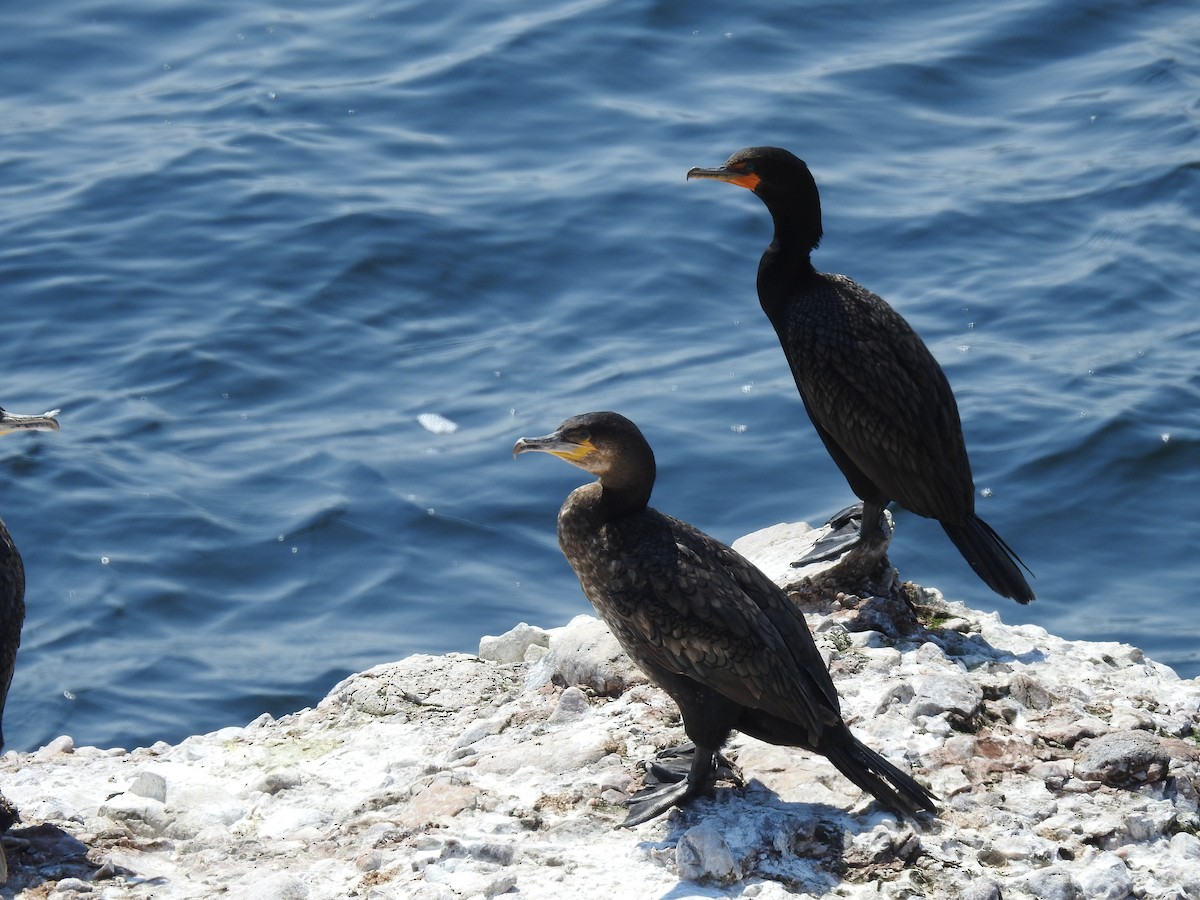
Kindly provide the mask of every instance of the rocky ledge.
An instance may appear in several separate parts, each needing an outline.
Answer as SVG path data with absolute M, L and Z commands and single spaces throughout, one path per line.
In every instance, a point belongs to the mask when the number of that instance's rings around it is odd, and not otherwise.
M 846 718 L 864 741 L 929 785 L 942 801 L 941 816 L 910 824 L 884 812 L 818 756 L 735 737 L 727 753 L 737 770 L 707 798 L 632 830 L 617 829 L 623 802 L 639 783 L 639 761 L 683 739 L 674 704 L 632 670 L 601 623 L 586 616 L 549 632 L 523 625 L 481 643 L 480 655 L 415 656 L 353 676 L 335 687 L 316 708 L 130 752 L 77 746 L 63 737 L 32 754 L 8 753 L 0 761 L 0 785 L 23 817 L 4 839 L 10 875 L 2 897 L 137 898 L 487 898 L 506 894 L 534 898 L 845 897 L 1062 898 L 1200 898 L 1200 682 L 1183 680 L 1130 645 L 1064 641 L 1035 626 L 1012 626 L 911 584 L 865 596 L 812 599 L 811 627 L 834 675 Z M 797 524 L 766 529 L 739 541 L 738 548 L 781 582 L 814 533 Z

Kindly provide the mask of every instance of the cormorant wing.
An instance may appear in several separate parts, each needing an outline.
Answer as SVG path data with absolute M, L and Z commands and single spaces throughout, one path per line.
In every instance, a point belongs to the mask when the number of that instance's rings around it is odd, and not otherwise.
M 604 527 L 607 549 L 614 561 L 605 597 L 620 622 L 614 629 L 632 657 L 692 679 L 741 704 L 807 726 L 815 737 L 827 725 L 841 720 L 836 692 L 801 613 L 775 584 L 735 551 L 683 522 L 648 508 L 641 516 Z
M 796 328 L 787 332 L 785 349 L 808 412 L 839 465 L 838 450 L 889 499 L 921 515 L 959 521 L 972 510 L 972 480 L 955 399 L 942 369 L 909 324 L 881 298 L 843 276 L 824 276 L 841 298 L 835 303 L 809 297 L 799 302 L 820 304 L 821 316 L 796 317 Z M 932 478 L 933 472 L 950 473 Z

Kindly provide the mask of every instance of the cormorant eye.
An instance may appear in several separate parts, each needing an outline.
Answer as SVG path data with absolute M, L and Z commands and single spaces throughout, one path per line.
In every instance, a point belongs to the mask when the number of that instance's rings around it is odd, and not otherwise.
M 742 170 L 747 173 L 753 173 L 755 170 L 755 164 L 752 162 L 747 162 L 742 164 Z

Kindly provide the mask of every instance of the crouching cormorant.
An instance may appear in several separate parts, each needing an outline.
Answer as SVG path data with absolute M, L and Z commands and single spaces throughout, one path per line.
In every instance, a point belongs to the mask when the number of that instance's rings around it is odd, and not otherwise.
M 862 504 L 862 529 L 849 545 L 866 558 L 885 556 L 888 538 L 882 512 L 892 500 L 916 514 L 937 520 L 978 576 L 997 593 L 1025 604 L 1036 597 L 1018 567 L 1019 557 L 974 510 L 974 486 L 955 399 L 942 369 L 912 327 L 882 299 L 844 276 L 817 272 L 809 259 L 823 233 L 818 188 L 805 162 L 784 149 L 755 146 L 735 152 L 720 168 L 692 168 L 686 177 L 722 180 L 751 190 L 766 204 L 774 223 L 774 238 L 759 261 L 757 288 L 761 306 L 774 327 L 813 425 Z M 796 564 L 831 558 L 847 549 L 847 541 L 837 540 Z
M 633 661 L 679 705 L 686 734 L 696 747 L 690 765 L 674 772 L 675 782 L 645 789 L 632 798 L 624 827 L 639 824 L 691 799 L 706 788 L 714 773 L 718 752 L 733 729 L 773 744 L 802 747 L 827 757 L 845 776 L 899 816 L 936 809 L 932 795 L 909 776 L 857 740 L 841 718 L 838 696 L 801 613 L 766 575 L 732 549 L 695 528 L 648 506 L 656 472 L 653 452 L 636 425 L 614 412 L 596 412 L 569 418 L 550 436 L 519 439 L 513 455 L 533 450 L 553 454 L 599 477 L 597 481 L 573 490 L 558 515 L 558 540 L 584 591 Z
M 25 583 L 23 563 L 11 536 L 4 523 L 0 520 L 0 750 L 4 744 L 2 726 L 3 713 L 14 669 L 25 613 L 24 595 Z M 54 417 L 59 411 L 55 410 L 39 415 L 19 415 L 0 409 L 0 435 L 18 431 L 58 431 L 60 426 Z
M 11 536 L 4 523 L 0 519 L 0 750 L 4 743 L 2 727 L 3 714 L 14 669 L 25 613 L 24 595 L 25 583 L 23 563 Z M 60 426 L 54 418 L 58 409 L 39 415 L 19 415 L 0 409 L 0 435 L 22 430 L 58 431 Z M 13 804 L 0 793 L 0 835 L 4 834 L 20 817 Z M 2 845 L 0 845 L 0 886 L 8 881 L 8 864 Z

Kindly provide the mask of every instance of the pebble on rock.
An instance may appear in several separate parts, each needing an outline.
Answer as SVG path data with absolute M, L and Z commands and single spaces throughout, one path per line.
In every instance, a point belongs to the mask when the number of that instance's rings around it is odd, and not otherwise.
M 1009 694 L 1014 700 L 1027 709 L 1038 710 L 1048 709 L 1052 704 L 1052 699 L 1046 688 L 1035 679 L 1025 674 L 1017 674 L 1012 677 L 1009 686 Z
M 1075 774 L 1080 778 L 1099 781 L 1111 786 L 1124 787 L 1160 780 L 1166 776 L 1171 760 L 1161 741 L 1153 735 L 1143 731 L 1125 731 L 1106 734 L 1091 741 L 1076 759 Z
M 927 676 L 917 686 L 909 711 L 910 718 L 915 721 L 918 716 L 933 717 L 944 713 L 949 723 L 955 728 L 970 730 L 980 710 L 983 697 L 981 688 L 968 677 L 952 674 Z
M 478 654 L 481 658 L 496 662 L 509 664 L 522 662 L 530 646 L 548 647 L 550 638 L 545 630 L 522 622 L 500 636 L 485 636 L 480 639 Z
M 1079 878 L 1079 885 L 1086 900 L 1126 900 L 1133 892 L 1134 886 L 1128 867 L 1124 861 L 1114 853 L 1109 852 L 1102 854 L 1086 868 Z
M 1080 887 L 1069 874 L 1054 867 L 1034 871 L 1023 881 L 1022 888 L 1038 900 L 1087 900 Z
M 730 848 L 719 830 L 712 823 L 705 823 L 688 829 L 680 838 L 676 846 L 676 866 L 681 879 L 696 881 L 710 880 L 723 884 L 732 883 L 741 879 L 739 868 Z
M 560 697 L 557 705 L 549 720 L 549 724 L 559 724 L 576 721 L 590 713 L 590 708 L 586 694 L 578 686 L 572 686 L 565 689 Z
M 962 893 L 961 900 L 1001 900 L 1001 890 L 995 881 L 988 879 L 980 879 L 967 886 Z
M 647 679 L 625 654 L 619 643 L 602 621 L 588 616 L 579 617 L 560 633 L 551 637 L 550 651 L 531 667 L 526 686 L 532 689 L 550 683 L 588 687 L 599 696 L 620 696 L 630 685 L 646 683 Z
M 161 803 L 166 803 L 166 780 L 162 775 L 147 771 L 142 771 L 135 778 L 128 788 L 128 793 L 155 800 Z
M 1172 837 L 1170 843 L 1171 853 L 1176 857 L 1183 860 L 1194 860 L 1200 866 L 1200 839 L 1196 835 L 1185 832 L 1179 832 Z

